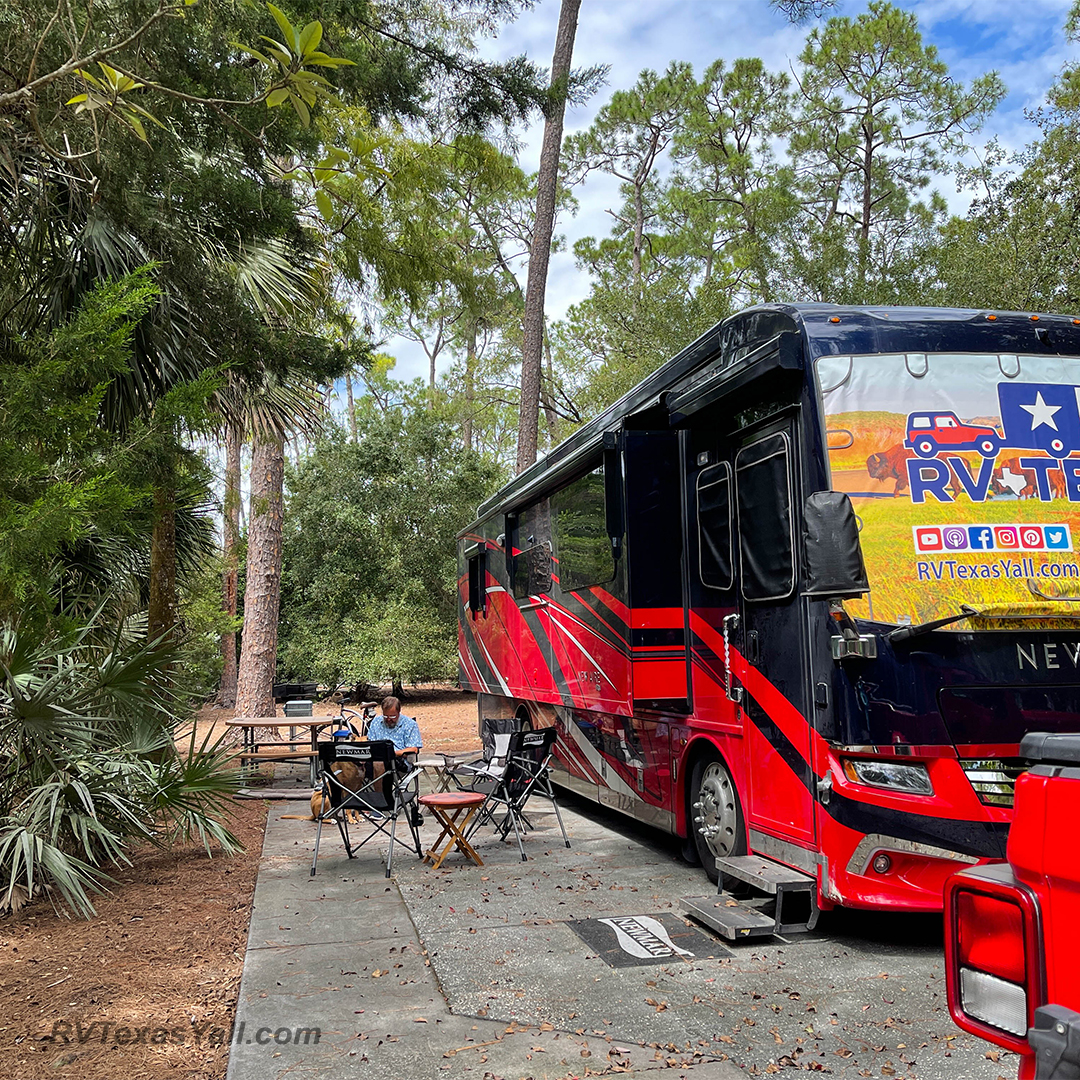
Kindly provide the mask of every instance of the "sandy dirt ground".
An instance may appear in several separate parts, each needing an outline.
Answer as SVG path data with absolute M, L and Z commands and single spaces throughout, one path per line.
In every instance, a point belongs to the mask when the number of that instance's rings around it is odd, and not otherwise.
M 97 916 L 89 920 L 72 918 L 42 900 L 0 921 L 0 1076 L 7 1080 L 39 1080 L 51 1076 L 88 1080 L 223 1080 L 228 1059 L 228 1034 L 233 1023 L 267 808 L 262 801 L 237 801 L 230 828 L 247 848 L 242 856 L 209 858 L 197 844 L 168 852 L 148 848 L 134 853 L 132 866 L 114 868 L 112 892 L 97 899 Z M 402 711 L 418 719 L 427 749 L 457 752 L 478 748 L 475 696 L 447 687 L 409 688 Z M 198 716 L 199 735 L 224 729 L 220 722 L 234 712 L 206 707 Z M 316 704 L 315 715 L 334 715 L 337 705 Z
M 402 713 L 416 719 L 424 740 L 424 750 L 458 753 L 481 748 L 478 732 L 476 694 L 458 690 L 448 685 L 433 685 L 407 689 L 402 704 Z M 223 722 L 234 717 L 237 710 L 207 706 L 202 709 L 198 718 L 198 738 L 201 739 L 209 729 L 215 734 L 228 730 Z M 318 701 L 313 704 L 313 716 L 332 716 L 338 714 L 340 706 L 329 701 Z M 388 688 L 384 688 L 373 700 L 381 701 Z M 278 715 L 284 715 L 282 707 L 278 706 Z M 359 705 L 350 705 L 346 708 L 359 709 Z

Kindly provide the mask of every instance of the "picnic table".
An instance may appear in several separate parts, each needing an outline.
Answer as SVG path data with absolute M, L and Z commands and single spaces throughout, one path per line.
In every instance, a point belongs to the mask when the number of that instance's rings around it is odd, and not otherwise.
M 334 716 L 312 717 L 275 717 L 236 717 L 224 722 L 227 727 L 242 729 L 243 736 L 241 761 L 271 761 L 308 760 L 312 787 L 318 786 L 318 733 L 321 728 L 331 725 L 338 718 Z M 258 737 L 259 728 L 308 728 L 310 733 L 310 748 L 298 749 L 301 738 L 287 739 L 267 739 Z

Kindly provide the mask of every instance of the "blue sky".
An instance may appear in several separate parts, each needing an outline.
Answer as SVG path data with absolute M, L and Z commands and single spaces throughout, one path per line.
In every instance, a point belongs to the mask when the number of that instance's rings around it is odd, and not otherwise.
M 631 86 L 643 68 L 662 70 L 672 60 L 689 61 L 698 74 L 714 59 L 759 56 L 773 69 L 790 70 L 811 26 L 792 27 L 763 0 L 582 0 L 574 57 L 575 66 L 610 65 L 608 83 L 587 105 L 567 112 L 566 133 L 587 128 L 613 90 Z M 1036 130 L 1024 116 L 1025 110 L 1037 107 L 1067 59 L 1078 56 L 1078 48 L 1065 41 L 1062 28 L 1071 0 L 902 0 L 898 5 L 917 14 L 924 40 L 936 46 L 954 78 L 965 82 L 995 69 L 1008 87 L 1008 96 L 980 137 L 997 136 L 1004 147 L 1018 150 L 1035 138 Z M 544 0 L 482 45 L 482 53 L 495 59 L 524 53 L 541 65 L 550 65 L 560 0 Z M 559 230 L 571 244 L 580 237 L 607 235 L 611 218 L 605 211 L 619 202 L 615 184 L 597 176 L 574 191 L 581 205 L 577 217 L 560 221 Z M 548 318 L 560 318 L 571 304 L 587 296 L 588 282 L 568 250 L 552 258 L 547 295 Z M 394 373 L 399 379 L 426 376 L 427 361 L 417 345 L 394 341 L 386 347 L 398 360 Z M 521 163 L 526 170 L 536 170 L 542 128 L 538 124 L 522 134 Z M 963 211 L 967 199 L 947 180 L 938 188 L 956 211 Z M 865 3 L 842 0 L 835 12 L 853 18 L 866 9 Z

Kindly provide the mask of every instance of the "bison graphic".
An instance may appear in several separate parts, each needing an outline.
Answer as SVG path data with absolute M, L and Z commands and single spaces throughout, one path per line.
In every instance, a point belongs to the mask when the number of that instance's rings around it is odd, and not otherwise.
M 872 479 L 886 481 L 891 479 L 895 481 L 893 496 L 898 496 L 909 487 L 906 461 L 915 456 L 914 452 L 899 442 L 884 451 L 872 454 L 867 459 L 866 465 L 868 474 Z M 955 499 L 963 487 L 950 466 L 951 477 L 949 487 Z

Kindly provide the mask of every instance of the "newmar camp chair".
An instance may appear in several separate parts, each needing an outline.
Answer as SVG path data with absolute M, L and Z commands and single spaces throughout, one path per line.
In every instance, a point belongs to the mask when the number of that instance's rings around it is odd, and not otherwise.
M 520 721 L 515 717 L 490 718 L 486 716 L 481 723 L 482 758 L 465 762 L 454 759 L 455 755 L 443 754 L 448 773 L 458 790 L 487 792 L 503 774 L 511 734 L 521 729 Z
M 519 731 L 511 734 L 505 768 L 494 784 L 468 832 L 470 838 L 481 825 L 492 824 L 502 840 L 506 839 L 511 827 L 515 834 L 522 860 L 528 861 L 522 842 L 522 834 L 533 827 L 524 810 L 531 797 L 540 796 L 550 801 L 557 817 L 566 847 L 571 847 L 550 779 L 550 762 L 557 733 L 555 726 L 537 730 Z
M 386 878 L 391 876 L 398 818 L 403 816 L 412 837 L 412 844 L 404 841 L 421 859 L 422 853 L 418 829 L 412 820 L 419 789 L 417 779 L 423 770 L 410 763 L 404 773 L 399 771 L 393 743 L 387 739 L 362 743 L 324 742 L 318 746 L 324 790 L 329 794 L 329 803 L 317 817 L 318 827 L 310 876 L 315 875 L 323 822 L 331 820 L 336 822 L 350 860 L 360 848 L 380 832 L 387 833 L 390 843 L 387 859 Z M 358 844 L 350 841 L 348 818 L 351 813 L 357 815 L 371 830 Z

